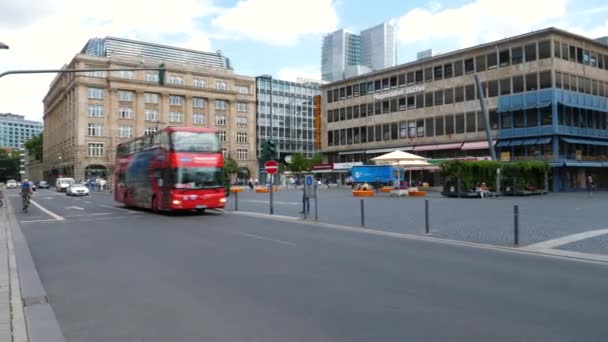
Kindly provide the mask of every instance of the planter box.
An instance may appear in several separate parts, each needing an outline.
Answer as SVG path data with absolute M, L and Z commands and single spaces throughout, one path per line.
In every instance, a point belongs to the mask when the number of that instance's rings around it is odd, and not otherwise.
M 409 191 L 409 193 L 408 195 L 412 197 L 422 197 L 426 196 L 427 192 L 425 191 Z
M 268 187 L 257 187 L 256 189 L 255 187 L 255 192 L 258 193 L 268 193 L 269 191 Z M 274 192 L 278 192 L 278 186 L 274 186 L 273 189 Z
M 230 188 L 230 192 L 232 193 L 236 193 L 244 191 L 243 190 L 243 188 L 237 187 L 232 187 L 234 188 Z
M 393 189 L 394 191 L 394 187 L 386 186 L 380 188 L 380 192 L 384 193 L 388 193 L 392 191 Z
M 372 190 L 353 190 L 352 193 L 354 197 L 373 197 L 374 195 L 374 191 Z

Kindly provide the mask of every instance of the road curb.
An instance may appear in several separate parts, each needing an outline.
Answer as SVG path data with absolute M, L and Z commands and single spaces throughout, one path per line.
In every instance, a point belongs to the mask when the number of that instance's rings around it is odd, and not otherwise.
M 17 307 L 21 307 L 23 312 L 24 322 L 29 339 L 21 341 L 40 342 L 66 342 L 55 315 L 48 301 L 47 294 L 42 284 L 36 268 L 26 239 L 17 221 L 9 200 L 8 203 L 7 213 L 8 217 L 7 223 L 12 238 L 12 242 L 14 253 L 14 262 L 15 286 L 20 293 L 20 298 L 16 296 L 14 303 L 18 303 Z
M 374 235 L 393 237 L 412 240 L 418 240 L 460 246 L 465 246 L 469 247 L 529 255 L 534 255 L 581 262 L 590 262 L 599 264 L 608 265 L 608 255 L 574 252 L 559 250 L 551 250 L 527 249 L 526 246 L 518 247 L 511 247 L 479 243 L 447 239 L 434 237 L 427 235 L 419 235 L 408 233 L 401 233 L 374 229 L 340 225 L 313 221 L 291 216 L 271 215 L 263 213 L 240 211 L 225 211 L 226 213 L 287 222 L 292 222 L 316 226 L 321 226 L 338 230 L 355 232 Z

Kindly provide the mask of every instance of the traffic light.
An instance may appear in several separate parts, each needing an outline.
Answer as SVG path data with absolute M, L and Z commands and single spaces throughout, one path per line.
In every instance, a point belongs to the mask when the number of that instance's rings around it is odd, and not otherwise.
M 262 162 L 263 162 L 276 159 L 277 155 L 277 153 L 276 146 L 274 142 L 269 140 L 266 140 L 262 142 L 261 149 L 261 154 L 260 158 Z
M 164 86 L 165 82 L 165 72 L 166 74 L 165 64 L 163 63 L 162 62 L 159 66 L 159 85 Z

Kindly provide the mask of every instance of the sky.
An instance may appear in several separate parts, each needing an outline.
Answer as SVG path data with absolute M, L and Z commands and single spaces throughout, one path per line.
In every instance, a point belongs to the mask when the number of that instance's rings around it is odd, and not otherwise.
M 431 48 L 443 53 L 552 26 L 594 38 L 608 35 L 608 1 L 604 0 L 454 0 L 450 1 L 390 0 L 210 0 L 175 0 L 161 4 L 148 0 L 105 0 L 101 2 L 88 0 L 0 0 L 0 40 L 11 48 L 0 52 L 0 72 L 11 70 L 60 68 L 72 59 L 91 37 L 115 36 L 207 51 L 221 51 L 231 59 L 235 73 L 250 76 L 269 74 L 281 79 L 294 80 L 299 76 L 320 79 L 321 47 L 323 36 L 342 27 L 357 32 L 383 22 L 395 23 L 398 32 L 397 45 L 398 64 L 414 61 L 416 52 Z M 25 115 L 29 119 L 42 120 L 43 112 L 42 100 L 54 75 L 11 75 L 0 78 L 0 113 L 8 112 Z

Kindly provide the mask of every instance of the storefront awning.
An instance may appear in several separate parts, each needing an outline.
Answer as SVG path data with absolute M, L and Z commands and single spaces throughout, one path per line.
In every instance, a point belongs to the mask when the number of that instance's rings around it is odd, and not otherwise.
M 323 169 L 319 170 L 312 170 L 311 173 L 332 173 L 336 170 L 328 169 Z
M 432 145 L 418 146 L 414 147 L 414 151 L 429 151 L 442 150 L 459 149 L 462 147 L 463 143 L 458 143 L 444 144 Z
M 520 139 L 510 140 L 502 140 L 497 143 L 496 146 L 497 147 L 519 146 L 524 145 L 538 145 L 538 144 L 542 145 L 550 143 L 552 139 L 551 137 L 543 137 L 541 138 Z
M 378 149 L 374 149 L 366 150 L 366 153 L 374 154 L 377 153 L 387 153 L 392 152 L 396 150 L 405 151 L 412 151 L 414 148 L 414 146 L 403 146 L 401 147 L 395 147 Z
M 600 146 L 608 146 L 608 141 L 602 141 L 585 139 L 573 138 L 567 138 L 563 137 L 565 138 L 560 138 L 564 141 L 571 144 L 593 145 Z
M 344 151 L 338 152 L 338 155 L 346 155 L 355 154 L 364 153 L 364 151 L 362 150 L 356 150 L 354 151 Z
M 482 141 L 470 142 L 466 142 L 462 145 L 461 150 L 471 150 L 488 149 L 489 147 L 488 142 L 489 141 L 486 140 Z M 493 141 L 493 145 L 495 145 L 497 141 Z

